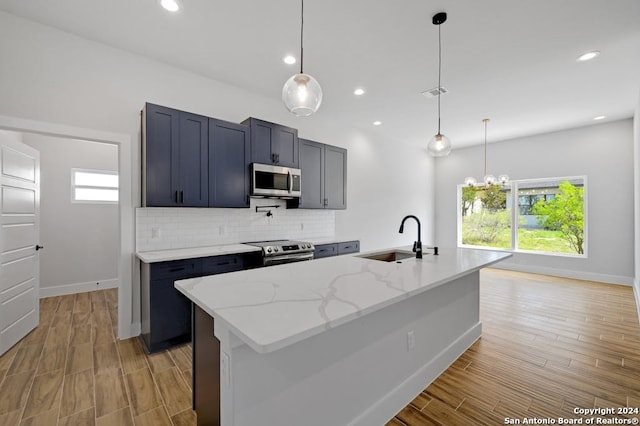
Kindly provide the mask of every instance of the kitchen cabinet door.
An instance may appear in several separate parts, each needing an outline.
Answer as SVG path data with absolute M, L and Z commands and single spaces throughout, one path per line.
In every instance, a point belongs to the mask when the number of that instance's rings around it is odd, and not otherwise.
M 352 241 L 342 242 L 338 243 L 338 255 L 341 255 L 353 253 L 357 253 L 360 251 L 359 246 L 359 240 L 356 240 Z
M 189 259 L 141 265 L 141 320 L 142 326 L 141 335 L 148 352 L 153 353 L 182 343 L 189 342 L 191 338 L 191 309 L 190 301 L 173 286 L 176 280 L 196 277 L 202 275 L 202 259 Z
M 177 206 L 179 199 L 176 192 L 179 185 L 179 177 L 178 173 L 179 165 L 178 141 L 180 136 L 179 131 L 179 120 L 180 112 L 173 109 L 146 103 L 143 116 L 143 206 Z
M 249 169 L 251 160 L 250 131 L 248 126 L 237 124 L 215 119 L 209 119 L 209 173 L 208 198 L 210 207 L 249 207 L 250 175 Z
M 321 208 L 332 209 L 346 209 L 347 155 L 347 150 L 345 149 L 300 138 L 300 163 L 302 174 L 302 195 L 299 207 L 311 209 Z
M 299 139 L 300 143 L 300 156 L 301 180 L 301 191 L 300 208 L 324 208 L 324 194 L 325 190 L 324 169 L 324 145 L 313 141 L 303 139 Z
M 146 104 L 143 114 L 143 206 L 154 207 L 206 207 L 208 203 L 208 119 L 202 116 L 152 104 Z
M 297 128 L 295 129 L 274 123 L 268 122 L 254 118 L 247 118 L 242 124 L 249 126 L 251 130 L 251 162 L 267 164 L 273 164 L 281 166 L 299 168 L 299 145 Z
M 314 258 L 319 259 L 319 258 L 332 257 L 338 254 L 338 243 L 331 243 L 329 244 L 325 244 L 315 245 Z
M 180 190 L 178 199 L 181 207 L 208 207 L 208 118 L 190 113 L 180 112 L 179 162 Z
M 347 202 L 346 197 L 347 167 L 347 150 L 342 148 L 326 145 L 325 148 L 325 189 L 324 202 L 325 208 L 334 209 L 346 209 Z
M 262 255 L 260 251 L 246 253 L 216 256 L 204 258 L 202 260 L 202 275 L 212 275 L 255 268 L 262 265 Z

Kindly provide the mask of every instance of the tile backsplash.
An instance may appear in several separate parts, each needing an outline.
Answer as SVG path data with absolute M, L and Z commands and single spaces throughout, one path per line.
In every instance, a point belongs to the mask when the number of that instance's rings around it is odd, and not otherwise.
M 333 238 L 335 234 L 335 210 L 286 209 L 286 201 L 273 199 L 251 199 L 251 207 L 247 209 L 201 208 L 136 208 L 136 251 L 145 251 L 171 249 L 278 239 L 312 239 Z M 261 206 L 260 211 L 256 212 L 256 206 Z M 278 208 L 266 208 L 277 204 Z M 267 217 L 267 211 L 271 211 L 272 215 Z

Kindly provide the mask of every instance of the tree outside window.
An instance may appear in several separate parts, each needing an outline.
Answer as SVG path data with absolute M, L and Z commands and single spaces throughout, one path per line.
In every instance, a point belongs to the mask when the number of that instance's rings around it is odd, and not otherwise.
M 468 245 L 502 248 L 511 248 L 510 230 L 511 226 L 511 215 L 506 203 L 508 187 L 504 188 L 498 185 L 492 185 L 487 187 L 463 187 L 462 194 L 462 206 L 463 210 L 462 223 L 462 245 Z

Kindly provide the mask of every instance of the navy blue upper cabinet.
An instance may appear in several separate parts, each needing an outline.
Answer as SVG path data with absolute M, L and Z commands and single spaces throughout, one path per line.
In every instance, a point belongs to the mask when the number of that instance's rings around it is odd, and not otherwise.
M 302 174 L 301 179 L 301 191 L 300 208 L 324 208 L 325 178 L 324 180 L 325 145 L 320 143 L 299 138 L 300 148 L 300 166 Z
M 302 171 L 301 183 L 302 187 L 302 195 L 299 207 L 311 209 L 317 208 L 336 209 L 346 209 L 347 163 L 347 149 L 324 144 L 300 138 L 300 167 Z
M 254 118 L 247 118 L 242 124 L 249 126 L 251 131 L 251 162 L 267 164 L 276 164 L 282 166 L 299 168 L 299 146 L 297 129 L 290 128 L 282 125 L 268 122 Z
M 143 112 L 143 206 L 156 207 L 208 207 L 208 118 L 198 115 L 147 103 Z
M 334 209 L 346 209 L 347 203 L 346 197 L 347 179 L 347 150 L 342 148 L 329 145 L 325 145 L 325 159 L 324 163 L 325 173 L 325 193 L 324 200 L 325 208 Z
M 248 126 L 237 124 L 215 119 L 209 119 L 209 207 L 249 207 L 249 176 L 249 168 L 251 160 L 250 130 Z

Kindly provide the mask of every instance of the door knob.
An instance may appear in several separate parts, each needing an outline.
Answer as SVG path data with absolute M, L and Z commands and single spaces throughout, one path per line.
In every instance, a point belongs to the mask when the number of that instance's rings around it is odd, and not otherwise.
M 44 247 L 40 245 L 36 245 L 35 248 L 36 251 L 38 251 L 44 248 Z

